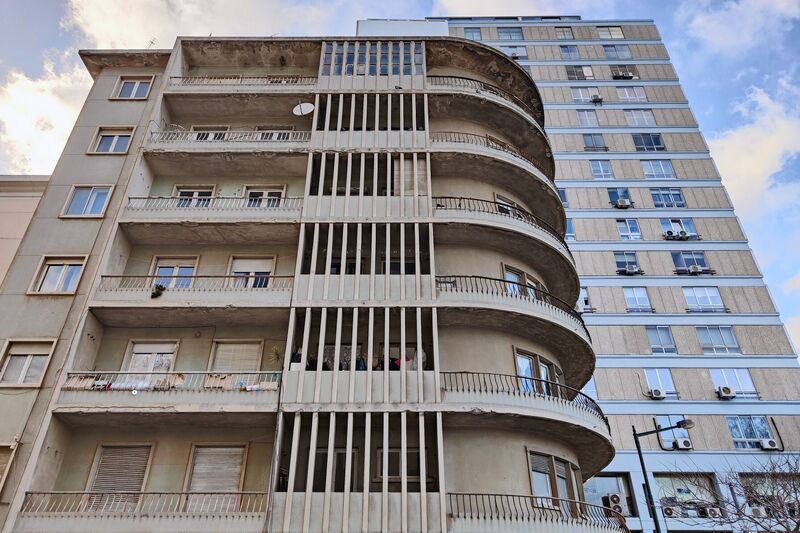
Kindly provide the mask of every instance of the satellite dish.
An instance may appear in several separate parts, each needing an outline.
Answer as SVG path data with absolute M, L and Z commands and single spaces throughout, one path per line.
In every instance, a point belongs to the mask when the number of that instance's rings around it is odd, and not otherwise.
M 138 395 L 138 391 L 137 389 L 133 389 L 131 392 L 132 395 L 134 396 Z
M 314 104 L 310 103 L 299 103 L 293 108 L 292 113 L 296 116 L 305 116 L 311 114 L 315 108 Z

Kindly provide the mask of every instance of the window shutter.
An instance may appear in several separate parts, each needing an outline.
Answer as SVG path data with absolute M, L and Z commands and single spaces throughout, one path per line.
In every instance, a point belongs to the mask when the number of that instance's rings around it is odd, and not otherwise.
M 49 354 L 53 344 L 49 342 L 13 342 L 7 350 L 8 355 L 27 355 L 40 354 L 45 355 Z
M 550 457 L 536 454 L 530 454 L 531 471 L 549 474 L 550 470 L 550 463 L 549 458 Z
M 272 259 L 264 258 L 234 258 L 231 265 L 231 272 L 246 272 L 250 273 L 255 272 L 267 272 L 271 273 L 273 268 L 273 263 Z
M 407 156 L 403 161 L 403 173 L 404 177 L 402 181 L 403 194 L 407 196 L 414 194 L 414 182 L 415 176 L 413 158 Z M 416 174 L 417 188 L 418 195 L 427 195 L 427 174 L 426 159 L 417 157 L 417 170 Z M 400 175 L 401 170 L 400 159 L 398 158 L 393 160 L 393 196 L 399 196 L 401 184 Z
M 244 461 L 244 446 L 231 446 L 223 447 L 201 446 L 195 448 L 191 480 L 189 488 L 189 492 L 235 492 L 240 490 L 241 475 Z
M 91 491 L 100 492 L 113 492 L 117 491 L 138 492 L 142 489 L 151 451 L 151 445 L 143 446 L 103 446 L 101 452 L 96 471 L 91 487 Z
M 221 342 L 216 344 L 214 360 L 212 367 L 212 371 L 223 372 L 256 372 L 260 370 L 261 362 L 261 354 L 262 348 L 261 343 L 254 342 L 246 343 Z

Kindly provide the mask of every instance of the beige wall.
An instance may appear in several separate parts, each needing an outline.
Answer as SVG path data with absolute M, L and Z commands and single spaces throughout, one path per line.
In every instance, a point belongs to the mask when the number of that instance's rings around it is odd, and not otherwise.
M 714 270 L 717 275 L 756 276 L 760 275 L 751 252 L 747 251 L 707 251 L 705 255 L 710 268 Z M 616 265 L 614 259 L 613 251 L 604 251 L 600 252 L 572 252 L 580 275 L 586 275 L 603 276 L 616 274 Z M 646 275 L 662 276 L 674 274 L 675 268 L 670 251 L 637 251 L 636 256 L 639 265 Z M 631 283 L 636 283 L 637 278 L 631 278 Z M 713 282 L 713 278 L 708 278 L 709 282 Z
M 686 103 L 686 98 L 679 85 L 648 85 L 644 87 L 646 97 L 648 102 L 671 103 Z M 539 88 L 544 103 L 573 103 L 570 87 L 565 87 L 561 86 L 557 87 L 544 86 Z M 602 86 L 597 88 L 605 103 L 617 103 L 620 101 L 615 87 Z M 687 108 L 677 110 L 691 115 L 691 111 Z M 575 116 L 574 110 L 560 110 L 568 113 Z M 633 101 L 630 106 L 634 107 L 639 104 Z M 557 110 L 548 110 L 547 112 L 553 113 Z M 547 125 L 551 124 L 548 118 Z
M 48 178 L 44 176 L 0 176 L 0 287 L 3 281 L 42 196 Z

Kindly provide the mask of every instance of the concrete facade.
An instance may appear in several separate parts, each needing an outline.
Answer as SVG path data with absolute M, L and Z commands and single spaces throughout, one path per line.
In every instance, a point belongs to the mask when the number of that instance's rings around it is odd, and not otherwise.
M 0 284 L 1 284 L 15 255 L 26 230 L 35 211 L 50 176 L 40 175 L 1 175 L 0 180 Z

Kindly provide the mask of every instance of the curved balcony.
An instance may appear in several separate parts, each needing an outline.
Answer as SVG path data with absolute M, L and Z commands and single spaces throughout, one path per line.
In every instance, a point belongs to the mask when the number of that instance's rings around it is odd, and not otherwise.
M 534 162 L 512 146 L 489 136 L 460 132 L 430 132 L 430 139 L 433 148 L 448 149 L 461 153 L 466 151 L 479 155 L 487 154 L 515 165 L 538 177 L 543 180 L 554 183 L 553 173 L 548 174 L 543 170 L 538 168 Z
M 578 277 L 573 257 L 565 241 L 553 227 L 528 211 L 499 202 L 472 198 L 433 196 L 434 215 L 438 218 L 446 219 L 448 225 L 458 225 L 450 231 L 446 228 L 440 233 L 446 241 L 449 232 L 451 239 L 466 242 L 496 242 L 499 230 L 504 248 L 520 258 L 528 257 L 540 270 L 550 290 L 568 300 L 577 299 L 579 288 Z M 456 227 L 464 227 L 464 232 L 456 231 Z
M 546 291 L 531 286 L 489 277 L 466 275 L 437 275 L 435 279 L 437 292 L 437 305 L 450 308 L 443 310 L 440 322 L 444 325 L 466 325 L 474 327 L 481 324 L 500 330 L 512 328 L 521 333 L 534 336 L 540 341 L 559 348 L 566 356 L 562 364 L 566 383 L 580 387 L 589 379 L 595 358 L 591 345 L 591 339 L 581 316 L 573 306 Z M 509 313 L 518 316 L 512 323 L 509 319 Z
M 428 88 L 445 87 L 451 90 L 477 95 L 488 98 L 500 103 L 514 107 L 519 113 L 530 116 L 538 128 L 539 125 L 535 118 L 537 115 L 537 109 L 510 93 L 494 85 L 470 78 L 458 76 L 427 76 L 426 81 Z
M 224 519 L 226 529 L 245 532 L 261 532 L 267 508 L 268 493 L 262 492 L 87 492 L 27 492 L 14 530 L 21 533 L 43 533 L 71 531 L 112 531 L 116 533 L 161 532 L 171 532 L 175 531 L 204 533 L 218 528 Z
M 168 130 L 166 131 L 152 131 L 148 140 L 147 148 L 153 150 L 202 151 L 216 150 L 253 151 L 267 149 L 271 150 L 278 149 L 295 150 L 307 148 L 312 136 L 311 131 L 282 130 L 248 130 L 234 131 L 230 130 L 208 131 Z
M 611 509 L 580 501 L 527 495 L 501 494 L 447 493 L 447 513 L 453 522 L 449 532 L 493 531 L 514 532 L 527 532 L 540 529 L 553 533 L 571 533 L 577 530 L 589 533 L 605 533 L 609 532 L 630 533 L 626 525 L 624 517 Z
M 170 410 L 189 411 L 202 411 L 211 409 L 216 410 L 219 405 L 234 406 L 250 409 L 258 408 L 262 410 L 276 407 L 281 376 L 280 371 L 242 372 L 229 372 L 183 371 L 161 372 L 86 371 L 82 372 L 69 372 L 59 395 L 59 406 L 87 406 L 132 408 L 169 406 Z

